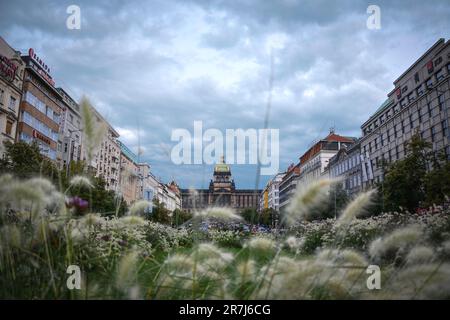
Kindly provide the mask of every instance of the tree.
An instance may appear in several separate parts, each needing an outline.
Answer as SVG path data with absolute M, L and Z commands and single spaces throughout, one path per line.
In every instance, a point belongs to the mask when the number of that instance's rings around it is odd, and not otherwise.
M 424 180 L 425 188 L 425 203 L 428 207 L 434 204 L 440 204 L 449 199 L 450 195 L 450 161 L 447 160 L 445 154 L 441 154 L 439 157 L 440 159 L 434 162 L 433 166 L 433 170 L 427 173 Z
M 185 211 L 179 209 L 175 209 L 172 214 L 172 225 L 177 227 L 181 225 L 192 218 L 192 214 L 189 213 Z
M 21 141 L 14 143 L 5 140 L 4 145 L 5 149 L 4 158 L 0 160 L 0 173 L 11 173 L 20 178 L 29 178 L 40 175 L 55 179 L 59 179 L 59 172 L 53 163 L 49 160 L 41 155 L 39 148 L 36 142 L 29 144 L 25 142 Z
M 432 158 L 432 153 L 429 152 L 431 144 L 423 140 L 417 132 L 406 145 L 405 148 L 406 157 L 388 166 L 383 185 L 383 195 L 386 209 L 391 210 L 397 210 L 400 206 L 407 209 L 412 210 L 418 207 L 425 198 L 425 179 L 427 172 L 427 166 Z
M 259 216 L 259 220 L 258 222 L 267 226 L 272 226 L 274 223 L 277 217 L 277 211 L 272 208 L 266 208 L 262 210 Z
M 153 201 L 153 208 L 152 212 L 150 216 L 150 220 L 164 224 L 171 224 L 171 215 L 169 210 L 165 207 L 164 203 L 161 203 L 156 197 Z
M 257 211 L 254 209 L 248 208 L 244 210 L 243 210 L 241 214 L 242 218 L 247 222 L 251 224 L 257 224 L 259 219 L 259 215 Z

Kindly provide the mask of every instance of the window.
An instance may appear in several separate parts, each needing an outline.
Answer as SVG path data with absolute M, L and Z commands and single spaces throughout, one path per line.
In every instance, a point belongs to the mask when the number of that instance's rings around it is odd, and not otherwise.
M 429 89 L 433 87 L 433 82 L 432 78 L 429 78 L 426 82 L 426 87 Z
M 69 122 L 73 124 L 73 122 L 74 118 L 72 114 L 69 114 Z
M 16 103 L 16 99 L 15 98 L 11 96 L 10 99 L 9 105 L 9 109 L 14 110 L 15 110 Z
M 448 136 L 448 125 L 447 120 L 443 120 L 445 121 L 442 121 L 441 126 L 442 124 L 442 132 L 444 137 L 447 136 Z
M 438 98 L 438 104 L 440 113 L 443 109 L 444 100 L 444 96 L 442 95 L 441 94 Z
M 4 94 L 4 90 L 2 89 L 0 89 L 0 104 L 3 104 Z
M 436 74 L 437 81 L 439 81 L 444 78 L 444 69 L 440 69 Z
M 434 126 L 432 127 L 431 128 L 431 141 L 433 142 L 435 141 L 436 131 L 436 127 Z
M 414 91 L 412 92 L 408 95 L 408 99 L 410 103 L 414 101 L 416 99 L 416 95 Z
M 417 72 L 414 77 L 415 81 L 415 83 L 418 83 L 420 80 L 419 75 Z
M 435 66 L 439 65 L 442 61 L 443 60 L 442 57 L 438 57 L 434 62 L 434 66 Z
M 431 107 L 431 103 L 428 103 L 427 105 L 427 109 L 429 117 L 431 118 L 432 115 L 431 110 L 432 110 Z
M 424 87 L 425 86 L 421 85 L 417 88 L 417 94 L 418 96 L 422 96 L 424 92 Z
M 406 106 L 407 104 L 407 99 L 405 98 L 401 100 L 400 103 L 400 104 L 402 108 Z M 397 108 L 395 108 L 394 111 L 395 114 L 397 112 Z
M 10 136 L 12 136 L 12 132 L 13 122 L 11 120 L 7 120 L 5 133 Z

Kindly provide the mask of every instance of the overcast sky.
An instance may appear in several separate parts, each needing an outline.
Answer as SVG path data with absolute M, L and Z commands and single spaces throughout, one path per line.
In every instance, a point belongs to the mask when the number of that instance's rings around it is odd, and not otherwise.
M 169 155 L 174 142 L 170 142 L 171 130 L 184 127 L 192 133 L 194 120 L 202 120 L 205 129 L 263 128 L 269 84 L 271 49 L 274 57 L 274 75 L 272 104 L 269 127 L 280 129 L 280 171 L 296 161 L 314 140 L 326 136 L 332 126 L 339 135 L 360 136 L 360 126 L 379 106 L 393 87 L 392 82 L 439 38 L 450 36 L 450 1 L 342 1 L 302 0 L 256 1 L 250 0 L 228 1 L 75 1 L 15 1 L 0 1 L 0 35 L 16 49 L 26 53 L 31 46 L 50 68 L 57 85 L 62 87 L 76 99 L 85 94 L 121 135 L 120 139 L 136 152 L 139 144 L 143 151 L 140 160 L 150 162 L 154 174 L 166 182 L 174 178 L 182 187 L 207 187 L 212 174 L 211 166 L 172 164 Z M 233 165 L 232 170 L 237 188 L 254 188 L 256 167 L 252 165 Z M 81 8 L 81 30 L 66 29 L 67 7 L 73 3 Z M 365 24 L 369 15 L 366 10 L 371 3 L 381 8 L 381 30 L 369 30 Z M 268 177 L 261 177 L 260 187 L 266 182 Z

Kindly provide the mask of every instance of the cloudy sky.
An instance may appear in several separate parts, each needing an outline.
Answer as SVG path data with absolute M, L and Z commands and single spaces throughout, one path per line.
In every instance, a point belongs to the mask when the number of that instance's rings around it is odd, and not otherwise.
M 0 35 L 16 49 L 25 53 L 32 46 L 51 68 L 56 83 L 77 99 L 85 94 L 121 135 L 120 139 L 137 152 L 138 146 L 142 148 L 141 160 L 149 162 L 155 175 L 166 181 L 174 179 L 183 187 L 207 187 L 212 171 L 209 165 L 174 165 L 170 159 L 170 150 L 176 143 L 170 140 L 172 129 L 184 128 L 192 132 L 194 120 L 201 120 L 205 129 L 263 128 L 269 87 L 271 51 L 274 59 L 272 99 L 269 126 L 280 130 L 280 171 L 295 162 L 313 141 L 327 135 L 331 126 L 341 135 L 360 136 L 360 126 L 384 100 L 393 87 L 392 82 L 429 47 L 441 37 L 448 38 L 450 34 L 450 1 L 344 1 L 303 0 L 175 1 L 14 1 L 0 1 Z M 256 180 L 256 165 L 233 165 L 232 170 L 238 188 L 254 188 Z M 67 7 L 74 4 L 81 8 L 81 30 L 66 29 Z M 381 8 L 381 30 L 367 29 L 367 8 L 372 3 Z M 260 180 L 261 187 L 269 178 L 264 176 Z

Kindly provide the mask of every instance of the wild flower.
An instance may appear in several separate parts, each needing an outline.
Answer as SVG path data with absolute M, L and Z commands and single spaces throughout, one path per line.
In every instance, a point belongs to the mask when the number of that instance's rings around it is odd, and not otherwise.
M 73 177 L 72 177 L 69 184 L 74 187 L 81 187 L 89 189 L 95 188 L 94 187 L 92 183 L 89 178 L 81 175 L 77 175 Z
M 133 226 L 134 225 L 139 226 L 143 226 L 147 223 L 144 218 L 137 216 L 133 215 L 131 216 L 127 216 L 120 218 L 120 221 L 125 225 Z
M 320 180 L 315 180 L 305 185 L 303 184 L 299 184 L 294 194 L 286 211 L 285 220 L 288 225 L 292 225 L 299 220 L 308 219 L 313 215 L 313 210 L 324 203 L 327 199 L 330 186 L 337 181 L 324 178 Z

